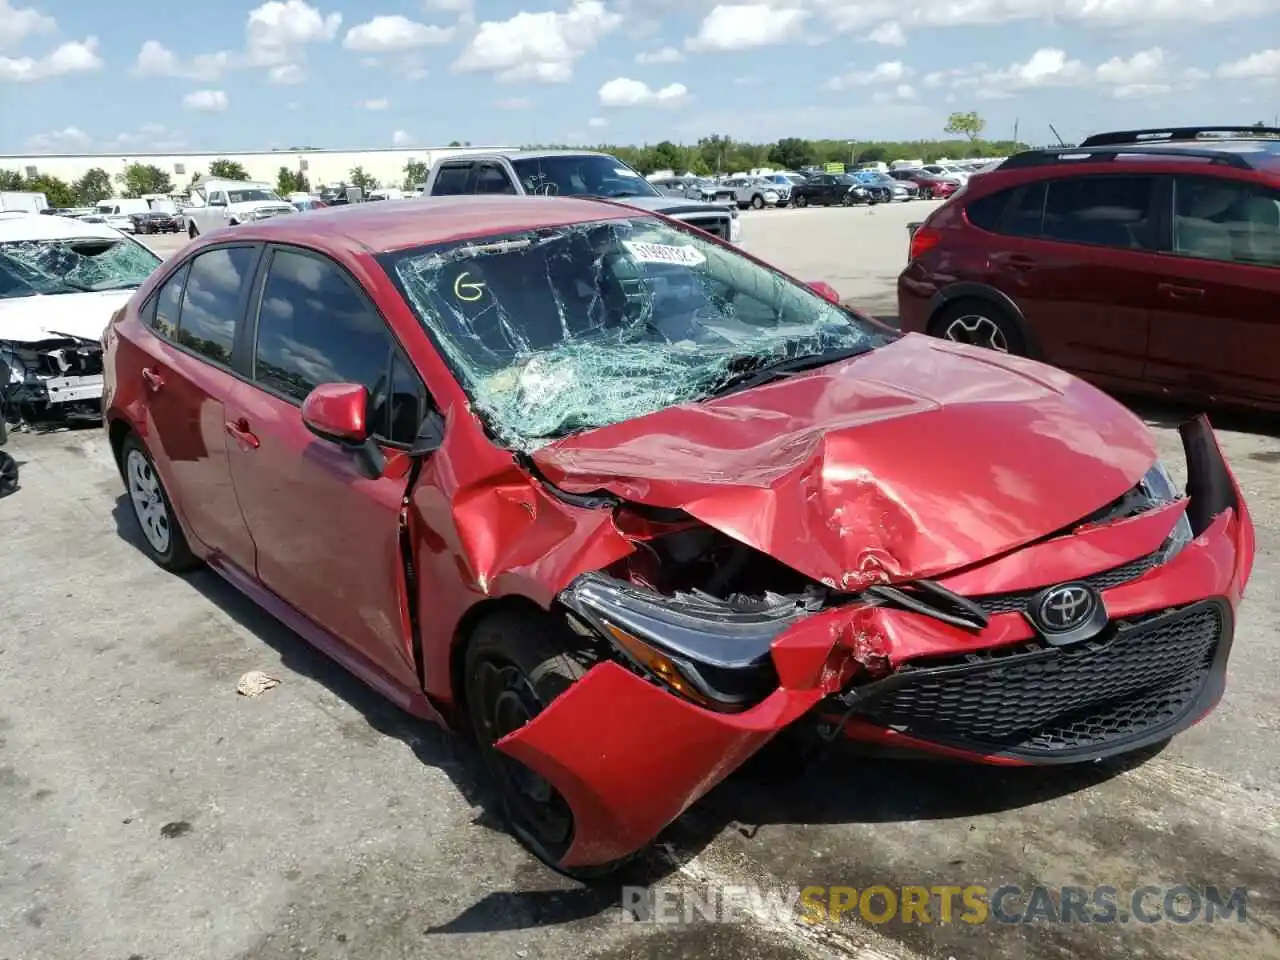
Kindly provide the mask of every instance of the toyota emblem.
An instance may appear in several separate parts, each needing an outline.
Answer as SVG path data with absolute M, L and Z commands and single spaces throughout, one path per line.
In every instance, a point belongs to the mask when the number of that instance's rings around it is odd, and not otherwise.
M 1058 633 L 1069 631 L 1080 626 L 1089 620 L 1095 609 L 1097 601 L 1094 592 L 1086 586 L 1079 584 L 1068 584 L 1051 589 L 1042 596 L 1036 610 L 1037 618 L 1045 630 Z

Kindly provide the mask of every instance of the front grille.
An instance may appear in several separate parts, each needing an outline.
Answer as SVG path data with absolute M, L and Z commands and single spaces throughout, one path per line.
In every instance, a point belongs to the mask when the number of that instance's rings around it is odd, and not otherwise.
M 677 218 L 709 233 L 726 240 L 730 237 L 731 216 L 727 215 L 697 215 L 687 214 L 678 216 Z
M 1120 566 L 1081 578 L 1077 582 L 1085 583 L 1098 591 L 1104 591 L 1137 579 L 1161 564 L 1166 549 L 1162 547 L 1156 551 Z M 969 597 L 990 615 L 1025 611 L 1032 596 L 1044 589 L 1043 585 L 1030 590 Z
M 871 691 L 856 712 L 874 722 L 920 738 L 958 744 L 973 749 L 1043 758 L 1066 753 L 1095 751 L 1175 725 L 1193 708 L 1210 677 L 1220 645 L 1231 641 L 1228 617 L 1217 601 L 1208 601 L 1138 622 L 1115 624 L 1097 639 L 1071 647 L 1053 647 L 1036 642 L 952 658 L 907 664 L 877 692 Z

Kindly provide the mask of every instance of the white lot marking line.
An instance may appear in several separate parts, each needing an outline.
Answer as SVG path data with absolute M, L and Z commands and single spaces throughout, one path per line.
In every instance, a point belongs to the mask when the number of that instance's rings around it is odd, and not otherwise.
M 737 904 L 737 908 L 753 925 L 793 945 L 816 960 L 925 960 L 921 956 L 861 925 L 835 927 L 829 923 L 808 925 L 797 916 L 794 920 L 781 919 L 769 910 L 756 908 L 749 900 L 745 903 Z M 721 889 L 750 883 L 762 890 L 782 890 L 790 888 L 744 861 L 735 865 L 742 875 L 735 879 L 710 864 L 704 854 L 690 855 L 677 850 L 670 844 L 665 844 L 659 850 L 673 865 L 677 874 L 700 886 Z

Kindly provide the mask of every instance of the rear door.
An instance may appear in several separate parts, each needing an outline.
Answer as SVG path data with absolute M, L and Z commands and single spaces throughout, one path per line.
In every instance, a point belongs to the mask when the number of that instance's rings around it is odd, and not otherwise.
M 249 334 L 253 348 L 247 383 L 242 383 L 229 408 L 238 436 L 230 448 L 231 471 L 241 509 L 257 544 L 257 578 L 272 592 L 404 686 L 419 689 L 404 612 L 399 531 L 400 510 L 407 479 L 408 457 L 393 455 L 411 445 L 425 408 L 426 391 L 376 308 L 355 279 L 335 261 L 311 251 L 281 245 L 269 249 L 251 314 Z M 370 389 L 370 420 L 389 457 L 386 473 L 375 481 L 358 474 L 351 454 L 312 435 L 300 417 L 301 402 L 319 383 L 356 382 Z
M 1153 313 L 1147 378 L 1181 391 L 1243 400 L 1258 399 L 1280 400 L 1280 219 L 1280 191 L 1242 179 L 1187 174 L 1172 177 L 1172 215 L 1169 250 L 1155 259 L 1156 304 Z
M 240 383 L 233 367 L 239 358 L 238 336 L 262 247 L 248 242 L 203 249 L 168 279 L 144 308 L 142 318 L 152 335 L 139 338 L 139 358 L 121 365 L 120 376 L 138 376 L 145 399 L 146 444 L 192 535 L 215 556 L 248 572 L 254 568 L 254 546 L 235 495 L 228 461 L 225 400 Z
M 469 160 L 442 164 L 430 186 L 429 195 L 434 196 L 461 195 L 467 193 L 473 165 Z
M 1125 380 L 1141 379 L 1145 363 L 1153 294 L 1151 275 L 1159 230 L 1159 177 L 1145 174 L 1084 174 L 1030 183 L 968 203 L 965 215 L 973 225 L 996 234 L 985 248 L 989 283 L 1009 295 L 1020 308 L 1047 361 L 1072 371 Z

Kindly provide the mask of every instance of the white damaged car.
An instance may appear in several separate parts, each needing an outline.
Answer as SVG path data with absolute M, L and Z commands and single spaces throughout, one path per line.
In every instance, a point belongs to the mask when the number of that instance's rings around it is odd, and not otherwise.
M 0 217 L 0 371 L 8 372 L 0 385 L 3 413 L 30 422 L 54 421 L 67 422 L 100 420 L 103 376 L 101 337 L 110 319 L 163 259 L 137 240 L 103 223 L 90 223 L 57 216 L 17 215 Z

